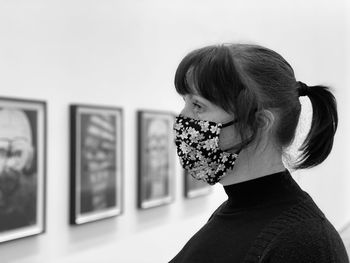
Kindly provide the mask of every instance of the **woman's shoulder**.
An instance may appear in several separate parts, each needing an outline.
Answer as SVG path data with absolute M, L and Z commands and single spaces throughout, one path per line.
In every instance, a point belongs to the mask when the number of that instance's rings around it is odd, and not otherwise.
M 332 263 L 334 262 L 345 263 L 349 262 L 344 245 L 337 231 L 314 202 L 307 194 L 305 198 L 273 220 L 270 223 L 259 235 L 247 256 L 248 260 L 245 262 L 262 262 L 267 263 L 280 262 L 321 263 L 326 262 Z
M 333 263 L 347 263 L 349 262 L 344 245 L 338 233 L 331 223 L 326 218 L 316 217 L 299 221 L 286 227 L 283 231 L 278 234 L 266 248 L 263 254 L 264 259 L 260 262 L 287 262 L 310 262 L 321 263 L 326 262 Z

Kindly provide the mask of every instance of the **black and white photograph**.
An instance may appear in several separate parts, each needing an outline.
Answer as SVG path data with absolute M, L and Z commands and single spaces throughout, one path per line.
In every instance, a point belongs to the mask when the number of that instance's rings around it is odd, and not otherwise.
M 122 159 L 122 136 L 123 114 L 122 109 L 118 108 L 97 106 L 81 105 L 71 105 L 70 109 L 71 119 L 71 216 L 70 214 L 71 224 L 81 224 L 106 218 L 116 216 L 122 213 L 123 194 L 122 178 L 123 174 Z
M 194 198 L 207 195 L 211 193 L 212 190 L 210 186 L 205 182 L 194 178 L 185 170 L 183 170 L 184 182 L 184 196 L 187 198 Z
M 138 182 L 138 208 L 145 209 L 171 203 L 173 199 L 174 190 L 175 160 L 175 150 L 173 140 L 173 134 L 172 130 L 174 118 L 174 114 L 168 112 L 156 111 L 138 111 L 138 167 L 139 171 Z
M 46 163 L 46 103 L 42 101 L 6 98 L 1 97 L 0 100 L 0 243 L 45 232 L 45 193 Z
M 2 99 L 0 106 L 0 263 L 248 263 L 350 263 L 350 176 L 348 172 L 350 137 L 350 0 L 207 0 L 203 1 L 169 0 L 98 0 L 0 0 L 0 97 L 28 99 L 14 101 Z M 46 111 L 39 101 L 46 101 Z M 22 148 L 17 150 L 17 138 Z

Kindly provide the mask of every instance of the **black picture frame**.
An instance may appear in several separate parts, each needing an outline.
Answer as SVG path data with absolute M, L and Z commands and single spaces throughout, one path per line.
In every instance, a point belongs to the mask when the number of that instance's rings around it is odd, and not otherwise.
M 73 225 L 78 225 L 116 216 L 122 214 L 123 210 L 123 109 L 116 107 L 78 104 L 72 104 L 70 107 L 70 137 L 71 153 L 70 176 L 71 180 L 70 193 L 70 223 Z
M 205 182 L 194 178 L 185 170 L 183 170 L 184 184 L 184 194 L 185 198 L 189 199 L 207 195 L 211 193 L 212 191 L 212 187 Z
M 39 100 L 0 97 L 0 243 L 27 237 L 44 233 L 46 228 L 46 149 L 47 145 L 46 136 L 47 129 L 46 110 L 46 102 Z
M 138 188 L 138 198 L 137 207 L 140 209 L 146 209 L 172 203 L 174 199 L 175 156 L 175 149 L 173 133 L 173 126 L 175 114 L 167 111 L 143 110 L 137 111 L 138 129 Z

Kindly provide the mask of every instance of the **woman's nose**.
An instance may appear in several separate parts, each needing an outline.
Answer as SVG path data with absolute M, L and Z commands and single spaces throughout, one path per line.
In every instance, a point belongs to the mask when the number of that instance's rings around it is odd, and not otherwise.
M 185 107 L 181 110 L 180 115 L 186 116 L 186 107 Z
M 195 118 L 193 111 L 189 108 L 191 107 L 185 105 L 185 106 L 180 113 L 180 115 L 191 118 Z

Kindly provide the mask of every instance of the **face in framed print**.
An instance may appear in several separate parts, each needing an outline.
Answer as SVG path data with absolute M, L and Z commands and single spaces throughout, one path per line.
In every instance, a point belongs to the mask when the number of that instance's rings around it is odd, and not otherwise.
M 80 224 L 94 221 L 122 214 L 122 120 L 123 113 L 122 109 L 113 107 L 105 107 L 82 105 L 71 105 L 70 111 L 71 117 L 71 207 L 70 219 L 71 224 Z
M 185 170 L 183 170 L 184 180 L 184 185 L 185 183 L 184 190 L 184 194 L 186 198 L 193 198 L 209 194 L 210 193 L 212 188 L 205 182 L 194 178 Z
M 45 231 L 45 188 L 46 166 L 46 103 L 42 101 L 27 100 L 7 98 L 0 98 L 0 242 L 8 241 L 42 233 Z
M 173 139 L 173 132 L 172 128 L 174 120 L 174 114 L 160 111 L 138 111 L 138 135 L 139 139 L 138 144 L 139 163 L 138 194 L 138 207 L 144 209 L 158 206 L 170 203 L 173 199 L 173 181 L 175 174 L 174 169 L 175 149 Z

